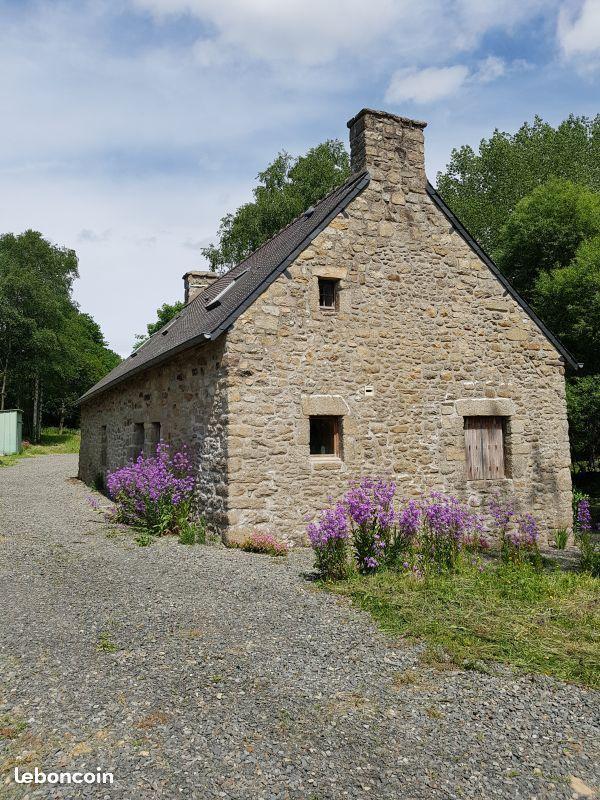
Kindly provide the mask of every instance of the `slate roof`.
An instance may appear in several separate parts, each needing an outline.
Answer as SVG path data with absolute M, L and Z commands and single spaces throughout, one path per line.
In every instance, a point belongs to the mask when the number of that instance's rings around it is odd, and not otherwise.
M 326 226 L 368 185 L 370 178 L 367 171 L 355 175 L 281 230 L 244 260 L 221 276 L 183 308 L 179 315 L 157 332 L 135 352 L 123 361 L 81 397 L 80 404 L 137 373 L 163 361 L 182 351 L 207 340 L 216 339 L 295 259 Z M 221 293 L 222 297 L 218 302 L 211 304 Z
M 370 175 L 366 171 L 355 175 L 289 224 L 236 266 L 221 276 L 183 308 L 179 315 L 158 331 L 136 351 L 123 361 L 79 399 L 80 404 L 137 373 L 157 364 L 184 350 L 208 340 L 215 340 L 285 270 L 310 243 L 369 183 Z M 446 205 L 433 186 L 428 182 L 427 193 L 458 233 L 491 270 L 509 293 L 529 316 L 569 365 L 575 370 L 580 366 L 570 353 L 543 323 Z

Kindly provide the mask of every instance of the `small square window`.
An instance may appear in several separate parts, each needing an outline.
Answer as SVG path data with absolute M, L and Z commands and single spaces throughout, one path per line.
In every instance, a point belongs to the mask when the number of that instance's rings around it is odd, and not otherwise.
M 319 286 L 319 305 L 321 309 L 337 310 L 338 306 L 338 301 L 339 281 L 337 280 L 319 278 L 318 282 Z
M 342 457 L 342 431 L 341 418 L 334 416 L 316 416 L 310 418 L 310 454 L 317 456 L 334 456 L 340 458 Z

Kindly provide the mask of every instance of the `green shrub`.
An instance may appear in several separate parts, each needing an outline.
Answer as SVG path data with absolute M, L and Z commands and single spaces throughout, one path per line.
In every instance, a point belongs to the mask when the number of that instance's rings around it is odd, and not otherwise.
M 181 522 L 179 529 L 179 543 L 187 545 L 202 544 L 206 543 L 206 525 L 204 517 L 200 517 L 199 519 L 190 521 L 187 519 Z

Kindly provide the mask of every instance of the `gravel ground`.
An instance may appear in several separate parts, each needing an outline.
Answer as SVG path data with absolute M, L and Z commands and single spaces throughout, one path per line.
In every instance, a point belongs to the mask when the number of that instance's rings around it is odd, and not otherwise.
M 130 532 L 117 532 L 86 504 L 87 488 L 75 480 L 76 456 L 47 456 L 23 460 L 18 465 L 0 470 L 0 574 L 2 609 L 0 620 L 0 796 L 42 798 L 220 798 L 318 800 L 349 798 L 432 800 L 455 798 L 570 798 L 600 784 L 598 694 L 542 678 L 514 678 L 504 670 L 493 676 L 472 672 L 434 670 L 419 663 L 419 648 L 384 638 L 367 616 L 317 589 L 302 575 L 311 565 L 310 554 L 298 550 L 286 562 L 217 547 L 186 547 L 168 539 L 146 548 L 137 547 Z M 51 770 L 100 769 L 115 773 L 112 787 L 17 787 L 10 778 L 15 765 Z

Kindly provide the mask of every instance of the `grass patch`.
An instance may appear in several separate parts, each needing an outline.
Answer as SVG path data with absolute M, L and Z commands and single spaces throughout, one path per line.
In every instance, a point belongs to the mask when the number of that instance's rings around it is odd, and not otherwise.
M 489 565 L 482 571 L 469 564 L 462 564 L 455 574 L 430 575 L 419 581 L 401 573 L 385 572 L 369 576 L 354 576 L 345 581 L 325 584 L 329 590 L 350 597 L 355 604 L 368 611 L 386 632 L 426 641 L 431 650 L 441 649 L 454 664 L 464 666 L 477 662 L 501 662 L 509 664 L 521 671 L 543 673 L 563 680 L 600 688 L 600 580 L 587 575 L 553 569 L 537 571 L 528 565 Z
M 106 631 L 101 631 L 98 637 L 97 644 L 97 650 L 100 652 L 111 653 L 115 653 L 119 649 L 118 646 L 112 639 L 110 632 Z
M 0 467 L 11 466 L 18 462 L 21 458 L 25 458 L 51 454 L 74 454 L 79 452 L 80 446 L 80 431 L 76 430 L 64 429 L 62 434 L 60 434 L 58 428 L 46 428 L 42 430 L 41 442 L 37 444 L 33 444 L 26 448 L 21 453 L 8 455 L 0 456 Z

